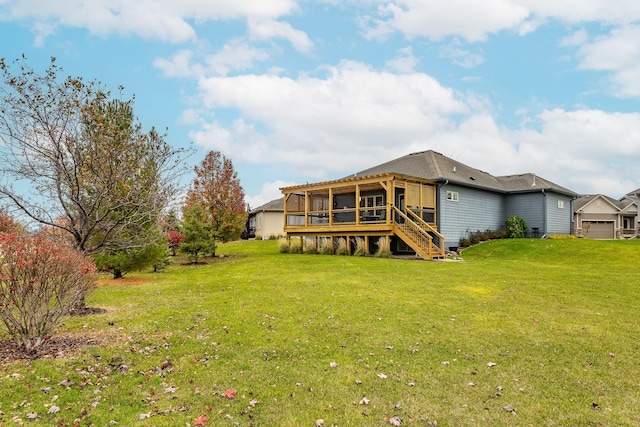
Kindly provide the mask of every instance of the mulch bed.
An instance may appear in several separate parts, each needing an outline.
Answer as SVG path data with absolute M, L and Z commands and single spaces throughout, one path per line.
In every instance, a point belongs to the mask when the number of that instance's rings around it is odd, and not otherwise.
M 61 358 L 68 357 L 84 346 L 99 344 L 100 340 L 96 336 L 82 335 L 54 335 L 37 348 L 32 351 L 27 351 L 14 340 L 10 339 L 0 340 L 0 364 L 5 364 L 25 360 Z M 80 312 L 73 313 L 74 316 L 84 316 L 104 312 L 104 309 L 87 307 Z
M 85 336 L 53 336 L 33 351 L 28 352 L 14 340 L 0 340 L 0 363 L 10 363 L 23 360 L 29 360 L 45 358 L 51 359 L 54 358 L 61 358 L 70 356 L 83 346 L 99 344 L 99 342 L 95 337 Z

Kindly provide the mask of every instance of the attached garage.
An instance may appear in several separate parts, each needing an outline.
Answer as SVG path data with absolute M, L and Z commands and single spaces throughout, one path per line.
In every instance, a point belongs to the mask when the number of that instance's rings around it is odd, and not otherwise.
M 614 221 L 586 221 L 582 220 L 582 233 L 585 237 L 595 239 L 615 239 L 615 228 Z

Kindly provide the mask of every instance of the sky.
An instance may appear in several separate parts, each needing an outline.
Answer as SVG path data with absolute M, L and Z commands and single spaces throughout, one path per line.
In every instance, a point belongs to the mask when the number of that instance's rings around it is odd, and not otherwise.
M 233 162 L 251 208 L 281 196 L 280 187 L 339 178 L 413 152 L 432 150 L 496 176 L 531 172 L 581 194 L 601 193 L 617 198 L 640 187 L 640 2 L 625 0 L 141 0 L 0 0 L 0 56 L 9 61 L 25 55 L 33 69 L 44 70 L 53 56 L 65 74 L 100 81 L 115 92 L 123 85 L 126 97 L 135 97 L 135 111 L 144 128 L 168 129 L 167 141 L 174 147 L 194 147 L 196 151 L 187 161 L 199 164 L 209 150 L 218 150 Z

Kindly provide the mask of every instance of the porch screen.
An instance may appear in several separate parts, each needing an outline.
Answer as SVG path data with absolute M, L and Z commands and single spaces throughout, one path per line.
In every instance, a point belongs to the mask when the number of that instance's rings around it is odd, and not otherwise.
M 422 207 L 426 208 L 430 208 L 435 209 L 435 190 L 433 186 L 429 185 L 422 185 Z
M 413 206 L 415 207 L 420 206 L 420 184 L 407 183 L 405 193 L 405 200 L 406 206 Z

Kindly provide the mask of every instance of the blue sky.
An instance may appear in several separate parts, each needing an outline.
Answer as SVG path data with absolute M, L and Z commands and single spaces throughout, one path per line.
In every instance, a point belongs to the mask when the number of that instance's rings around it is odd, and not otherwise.
M 195 145 L 197 152 L 189 161 L 198 164 L 209 150 L 218 150 L 233 161 L 252 208 L 280 196 L 279 187 L 341 177 L 409 153 L 431 149 L 494 175 L 532 172 L 580 193 L 603 193 L 617 198 L 640 186 L 640 2 L 617 0 L 299 0 L 0 0 L 0 56 L 11 61 L 24 53 L 33 67 L 44 69 L 53 55 L 66 74 L 99 80 L 110 88 L 125 87 L 125 95 L 136 97 L 135 109 L 144 127 L 168 128 L 168 141 L 175 146 Z

